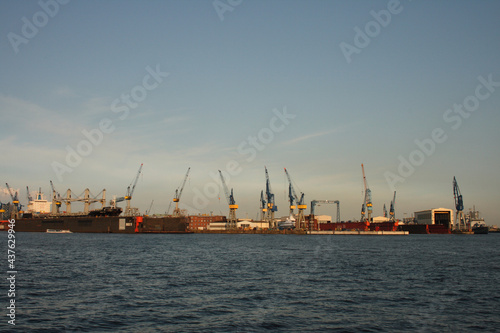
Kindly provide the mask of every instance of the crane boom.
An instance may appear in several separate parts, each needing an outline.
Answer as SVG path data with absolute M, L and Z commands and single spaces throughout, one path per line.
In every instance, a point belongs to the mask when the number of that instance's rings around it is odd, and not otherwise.
M 29 187 L 27 185 L 26 188 L 27 192 L 27 196 L 28 202 L 29 202 L 33 201 L 33 197 L 31 195 L 29 191 Z
M 364 220 L 364 214 L 366 208 L 367 214 L 367 220 L 369 221 L 371 220 L 372 206 L 372 200 L 371 191 L 368 187 L 367 183 L 363 164 L 361 164 L 363 177 L 365 195 L 364 197 L 364 201 L 361 214 L 362 214 L 362 220 Z
M 230 229 L 235 229 L 237 226 L 236 209 L 238 209 L 238 205 L 236 205 L 233 194 L 233 190 L 232 188 L 230 193 L 225 182 L 222 172 L 218 169 L 219 172 L 224 191 L 228 202 L 229 208 L 229 215 L 227 228 Z
M 189 167 L 185 176 L 183 180 L 183 182 L 180 188 L 176 189 L 176 193 L 175 197 L 173 201 L 176 202 L 180 201 L 181 196 L 187 179 L 189 174 L 190 168 L 191 167 Z
M 291 178 L 286 168 L 284 168 L 287 177 L 289 182 L 289 191 L 290 211 L 290 215 L 292 215 L 295 208 L 295 201 L 297 204 L 298 212 L 296 222 L 296 229 L 301 229 L 305 228 L 305 223 L 304 210 L 307 209 L 307 205 L 304 204 L 304 194 L 302 191 L 300 198 L 297 195 L 293 186 Z
M 261 190 L 260 204 L 261 212 L 261 220 L 264 221 L 267 210 L 266 205 L 266 201 L 264 195 L 263 190 Z
M 396 191 L 394 191 L 394 194 L 392 202 L 391 200 L 389 215 L 390 215 L 390 219 L 391 221 L 395 221 L 395 205 L 396 195 Z
M 181 186 L 175 192 L 175 196 L 173 200 L 176 204 L 176 208 L 174 210 L 173 215 L 176 216 L 180 216 L 180 210 L 178 206 L 184 187 L 188 177 L 190 171 L 190 167 L 189 167 L 184 178 Z
M 464 207 L 463 200 L 458 184 L 455 177 L 453 179 L 453 185 L 454 197 L 456 212 L 455 226 L 454 229 L 459 230 L 466 230 L 467 228 L 463 211 Z
M 143 166 L 142 162 L 141 164 L 135 178 L 127 188 L 127 192 L 124 198 L 122 199 L 126 200 L 126 205 L 125 214 L 123 215 L 130 216 L 136 215 L 139 213 L 138 212 L 137 208 L 132 209 L 131 206 L 131 202 L 132 196 L 143 167 Z M 115 203 L 116 205 L 116 201 L 121 201 L 122 198 L 118 198 L 119 199 L 116 199 Z
M 13 191 L 8 184 L 7 182 L 6 185 L 6 186 L 8 190 L 12 200 L 12 203 L 17 206 L 19 205 L 19 202 L 17 190 L 15 193 Z
M 127 190 L 127 194 L 124 199 L 127 200 L 131 200 L 132 196 L 136 186 L 138 180 L 142 170 L 143 164 L 141 163 L 140 167 L 136 176 L 132 183 L 128 186 Z
M 267 220 L 270 224 L 270 228 L 274 228 L 276 227 L 274 219 L 274 214 L 277 210 L 277 206 L 275 204 L 274 194 L 272 192 L 269 176 L 268 172 L 266 167 L 265 166 L 266 186 L 266 193 L 267 209 L 268 207 L 267 214 Z

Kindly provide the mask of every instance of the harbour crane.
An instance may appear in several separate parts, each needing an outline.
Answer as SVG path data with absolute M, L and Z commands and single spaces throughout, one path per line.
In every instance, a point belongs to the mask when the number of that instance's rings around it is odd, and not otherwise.
M 266 184 L 266 193 L 267 209 L 268 207 L 267 213 L 267 217 L 266 219 L 269 223 L 269 227 L 272 228 L 276 228 L 277 226 L 274 220 L 274 215 L 277 210 L 277 206 L 275 204 L 274 193 L 272 193 L 272 191 L 268 172 L 266 167 L 265 166 Z
M 56 191 L 54 186 L 52 180 L 50 180 L 50 183 L 52 191 L 52 212 L 53 214 L 57 214 L 60 212 L 60 208 L 62 204 L 60 194 Z
M 26 188 L 27 192 L 27 196 L 28 202 L 29 202 L 33 201 L 33 197 L 31 195 L 29 191 L 29 187 L 27 185 Z
M 18 193 L 16 190 L 15 194 L 8 184 L 7 182 L 6 185 L 6 186 L 8 190 L 12 200 L 12 203 L 19 209 L 20 207 L 19 202 L 20 204 L 18 197 Z
M 15 218 L 16 219 L 18 218 L 18 214 L 22 207 L 20 204 L 18 197 L 18 193 L 16 190 L 15 194 L 8 184 L 7 182 L 6 184 L 7 190 L 8 190 L 12 200 L 12 204 L 14 205 L 14 209 L 11 213 L 11 217 Z
M 154 199 L 153 199 L 148 209 L 145 214 L 146 216 L 150 216 L 149 215 L 151 212 L 152 206 L 153 208 Z
M 307 209 L 307 205 L 304 204 L 304 194 L 302 191 L 299 199 L 292 184 L 291 178 L 286 168 L 284 168 L 287 177 L 289 182 L 289 194 L 290 210 L 290 214 L 292 217 L 294 212 L 295 206 L 295 202 L 297 203 L 298 213 L 296 220 L 296 229 L 305 228 L 305 223 L 304 210 Z
M 180 216 L 181 214 L 180 210 L 178 206 L 184 187 L 189 174 L 190 168 L 191 167 L 189 167 L 185 176 L 182 185 L 181 184 L 180 188 L 176 189 L 175 194 L 175 198 L 174 196 L 173 202 L 175 202 L 176 206 L 173 212 L 173 216 Z
M 134 215 L 134 211 L 138 210 L 136 209 L 132 209 L 130 205 L 131 205 L 130 202 L 138 180 L 141 174 L 143 166 L 142 162 L 134 180 L 131 183 L 127 188 L 126 195 L 123 197 L 115 198 L 110 201 L 110 203 L 111 207 L 116 208 L 116 204 L 119 202 L 126 201 L 126 207 L 125 214 L 123 215 L 129 216 Z
M 390 221 L 394 222 L 396 220 L 395 217 L 395 205 L 396 195 L 396 191 L 394 191 L 394 195 L 390 205 L 389 215 Z
M 233 189 L 229 192 L 228 188 L 225 182 L 222 172 L 219 169 L 219 172 L 223 187 L 228 203 L 229 207 L 228 228 L 229 229 L 236 229 L 237 226 L 236 209 L 238 209 L 238 205 L 236 203 L 233 194 Z
M 261 196 L 260 200 L 261 206 L 260 205 L 261 211 L 261 221 L 264 221 L 266 216 L 267 209 L 266 206 L 266 202 L 263 191 L 261 191 Z
M 364 166 L 365 165 L 361 164 L 363 177 L 365 195 L 364 196 L 364 202 L 362 207 L 361 216 L 361 221 L 365 221 L 366 220 L 371 221 L 372 208 L 372 201 L 371 190 L 368 188 L 364 170 Z M 367 216 L 365 220 L 365 208 L 366 210 Z
M 457 230 L 466 230 L 466 224 L 465 217 L 463 211 L 464 207 L 463 200 L 458 184 L 455 177 L 453 179 L 453 185 L 454 197 L 456 212 L 455 226 L 454 229 Z
M 312 227 L 314 220 L 315 210 L 315 206 L 318 204 L 337 204 L 336 220 L 336 224 L 341 222 L 340 215 L 340 204 L 339 200 L 312 200 L 311 203 L 311 208 L 310 225 L 310 229 L 312 229 Z M 319 229 L 319 224 L 318 227 Z

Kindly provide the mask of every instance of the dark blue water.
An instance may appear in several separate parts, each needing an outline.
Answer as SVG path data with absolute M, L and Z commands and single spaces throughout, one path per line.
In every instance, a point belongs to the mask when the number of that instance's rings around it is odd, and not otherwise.
M 342 236 L 252 235 L 193 234 L 179 235 L 57 234 L 33 233 L 18 233 L 16 241 L 17 268 L 16 327 L 8 325 L 6 315 L 0 324 L 0 329 L 23 332 L 63 332 L 67 331 L 100 332 L 204 332 L 305 331 L 376 332 L 407 331 L 419 332 L 468 331 L 500 331 L 500 234 L 478 235 Z M 3 310 L 8 302 L 5 296 L 8 286 L 6 281 L 2 298 Z M 5 255 L 4 275 L 8 269 Z M 6 251 L 6 237 L 2 237 Z

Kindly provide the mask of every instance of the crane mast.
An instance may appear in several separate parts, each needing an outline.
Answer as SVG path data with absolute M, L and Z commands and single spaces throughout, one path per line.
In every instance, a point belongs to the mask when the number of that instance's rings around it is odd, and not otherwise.
M 60 194 L 56 191 L 54 186 L 52 180 L 50 180 L 50 184 L 52 192 L 52 212 L 53 214 L 57 214 L 60 212 L 60 208 L 62 204 Z
M 266 216 L 267 209 L 266 206 L 266 202 L 263 191 L 261 191 L 260 205 L 261 213 L 261 221 L 264 221 Z
M 305 223 L 304 210 L 307 209 L 307 205 L 304 204 L 304 193 L 301 192 L 300 198 L 298 197 L 292 184 L 291 178 L 286 168 L 284 168 L 287 177 L 289 182 L 289 194 L 290 210 L 290 214 L 292 217 L 294 212 L 295 206 L 295 201 L 297 204 L 298 212 L 296 220 L 296 229 L 305 229 Z
M 6 185 L 6 186 L 9 193 L 11 197 L 12 203 L 14 205 L 14 209 L 11 213 L 11 218 L 13 218 L 17 219 L 19 215 L 19 210 L 21 210 L 21 206 L 18 197 L 18 193 L 16 190 L 15 194 L 8 184 L 7 182 Z
M 110 199 L 110 206 L 113 208 L 117 208 L 116 204 L 119 202 L 126 201 L 126 205 L 125 214 L 123 215 L 130 216 L 138 214 L 138 210 L 136 208 L 132 209 L 130 205 L 133 193 L 138 180 L 140 175 L 142 171 L 143 164 L 141 164 L 136 176 L 129 186 L 127 188 L 126 195 L 122 197 L 117 197 L 119 198 L 114 197 L 111 201 Z M 69 192 L 68 195 L 69 197 Z
M 458 184 L 455 177 L 453 179 L 453 185 L 454 197 L 456 212 L 456 217 L 455 221 L 454 230 L 466 230 L 467 228 L 465 218 L 463 211 L 464 207 L 463 200 Z
M 391 200 L 389 215 L 390 221 L 394 222 L 396 220 L 395 217 L 395 205 L 396 195 L 396 191 L 394 191 L 394 194 L 392 202 Z
M 266 221 L 269 222 L 269 227 L 273 229 L 277 227 L 277 226 L 274 219 L 274 215 L 277 210 L 277 206 L 275 204 L 274 194 L 272 193 L 270 181 L 268 172 L 266 167 L 265 166 L 266 184 L 266 192 L 267 210 L 267 214 Z
M 220 177 L 229 207 L 229 213 L 227 229 L 236 229 L 237 226 L 236 209 L 238 209 L 238 206 L 235 201 L 233 194 L 233 189 L 229 192 L 228 188 L 225 182 L 222 172 L 219 170 Z
M 28 203 L 34 200 L 33 199 L 33 198 L 30 193 L 29 188 L 30 187 L 26 186 L 27 194 Z M 38 197 L 37 198 L 38 200 Z
M 361 216 L 361 220 L 364 221 L 366 220 L 371 221 L 372 208 L 372 201 L 371 190 L 368 188 L 364 170 L 364 166 L 365 165 L 361 164 L 363 177 L 365 195 L 364 196 L 364 202 L 362 208 Z M 364 218 L 365 210 L 366 208 L 367 215 L 366 219 Z
M 132 216 L 138 214 L 137 209 L 132 209 L 131 206 L 131 201 L 133 193 L 142 170 L 143 165 L 142 162 L 135 178 L 131 184 L 127 187 L 127 192 L 124 198 L 125 201 L 126 199 L 126 205 L 125 216 Z
M 180 188 L 176 189 L 175 194 L 175 198 L 174 196 L 173 202 L 175 202 L 176 206 L 173 212 L 173 216 L 181 216 L 181 212 L 178 205 L 183 191 L 184 187 L 190 171 L 190 167 L 189 167 L 183 180 L 183 182 Z

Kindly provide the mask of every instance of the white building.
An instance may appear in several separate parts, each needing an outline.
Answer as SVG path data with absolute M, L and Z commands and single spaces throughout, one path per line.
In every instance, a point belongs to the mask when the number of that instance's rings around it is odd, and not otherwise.
M 453 225 L 454 221 L 453 216 L 453 212 L 451 209 L 441 208 L 436 208 L 438 209 L 433 209 L 415 212 L 415 222 L 418 224 L 440 224 L 448 226 L 450 229 Z

